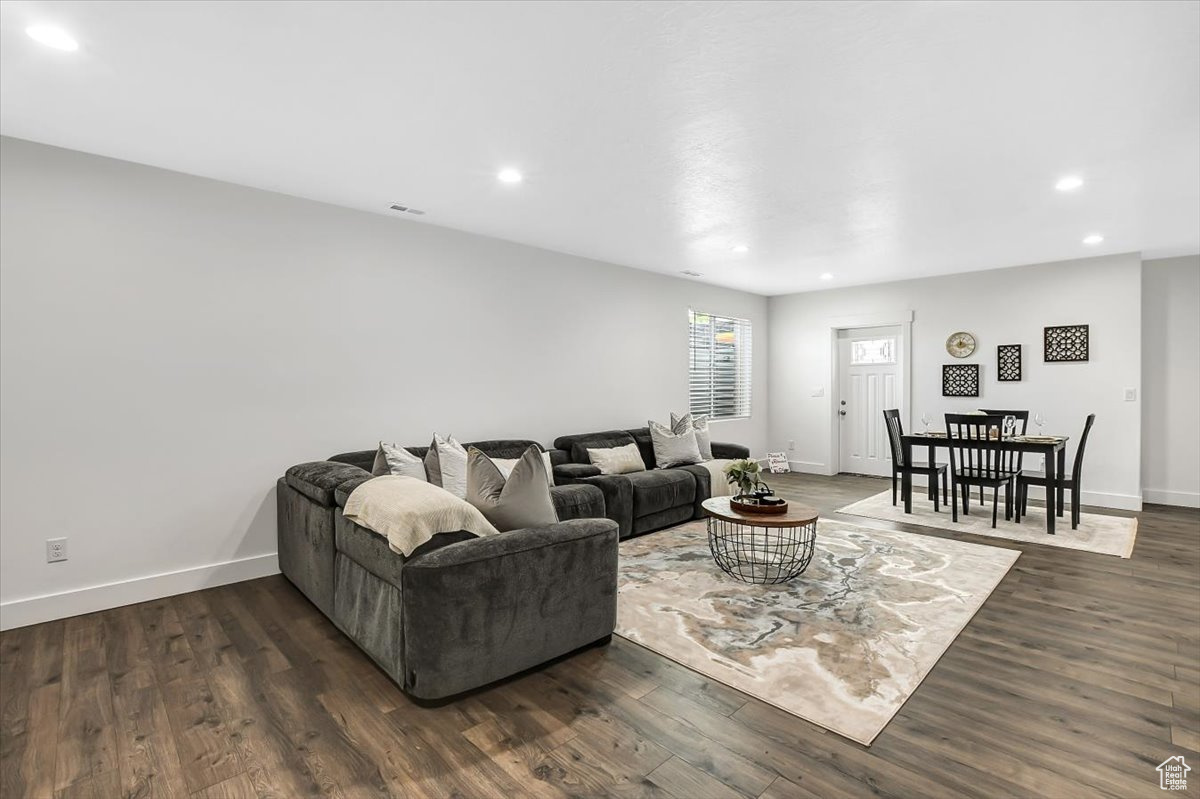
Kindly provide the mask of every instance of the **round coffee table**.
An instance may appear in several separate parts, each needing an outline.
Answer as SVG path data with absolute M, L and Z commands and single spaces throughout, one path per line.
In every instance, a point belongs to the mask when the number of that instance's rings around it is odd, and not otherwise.
M 814 551 L 818 513 L 811 507 L 790 503 L 787 512 L 780 514 L 757 514 L 740 512 L 731 508 L 729 497 L 716 497 L 703 501 L 702 506 L 707 515 L 708 540 L 714 560 L 723 571 L 736 579 L 750 583 L 769 584 L 787 581 L 803 573 L 811 561 Z

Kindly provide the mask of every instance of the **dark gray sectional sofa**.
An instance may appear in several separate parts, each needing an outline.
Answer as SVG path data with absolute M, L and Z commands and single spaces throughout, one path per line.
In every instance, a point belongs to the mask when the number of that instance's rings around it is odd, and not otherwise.
M 418 699 L 435 700 L 480 687 L 609 637 L 615 628 L 618 540 L 702 516 L 699 504 L 710 495 L 708 470 L 698 466 L 656 470 L 648 428 L 559 437 L 550 451 L 556 485 L 550 490 L 559 522 L 482 538 L 463 532 L 439 535 L 406 558 L 392 551 L 385 538 L 346 519 L 341 512 L 351 492 L 370 477 L 376 450 L 344 453 L 291 467 L 278 482 L 278 556 L 282 573 L 407 692 Z M 589 461 L 586 449 L 624 445 L 633 442 L 639 446 L 648 471 L 624 475 L 602 475 Z M 494 458 L 517 458 L 535 441 L 493 440 L 468 443 Z M 719 458 L 748 457 L 746 447 L 713 443 L 713 455 Z M 428 447 L 406 447 L 413 455 L 424 458 Z
M 420 699 L 440 699 L 501 679 L 610 636 L 615 626 L 618 525 L 604 518 L 602 490 L 590 485 L 555 486 L 551 491 L 560 522 L 479 539 L 467 533 L 441 535 L 405 558 L 390 549 L 385 538 L 344 518 L 341 510 L 353 489 L 369 478 L 375 450 L 334 455 L 329 460 L 293 465 L 277 483 L 279 563 L 282 573 L 408 693 Z M 472 444 L 494 458 L 518 457 L 533 441 L 485 441 Z M 414 456 L 424 457 L 426 447 L 409 447 Z
M 701 503 L 711 496 L 710 472 L 699 465 L 656 470 L 654 452 L 648 427 L 562 436 L 554 440 L 555 482 L 566 485 L 588 485 L 597 487 L 603 492 L 606 517 L 618 522 L 622 539 L 671 526 L 690 519 L 703 517 Z M 636 442 L 647 471 L 620 475 L 603 475 L 590 462 L 587 449 L 623 446 Z M 712 442 L 714 458 L 744 458 L 749 456 L 748 448 L 735 444 Z

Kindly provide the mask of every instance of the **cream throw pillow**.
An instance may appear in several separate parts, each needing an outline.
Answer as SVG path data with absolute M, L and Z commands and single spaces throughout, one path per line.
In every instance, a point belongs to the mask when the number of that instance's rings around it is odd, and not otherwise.
M 622 474 L 645 471 L 645 465 L 637 445 L 632 443 L 618 447 L 586 450 L 591 463 L 599 468 L 602 474 Z
M 531 445 L 513 467 L 507 479 L 493 461 L 474 446 L 468 452 L 467 469 L 466 500 L 481 512 L 485 518 L 501 532 L 518 529 L 544 526 L 556 523 L 558 519 L 551 496 L 544 461 L 538 448 Z
M 516 458 L 512 459 L 490 458 L 507 480 L 515 466 L 520 459 Z M 547 476 L 549 486 L 554 486 L 553 477 L 553 470 L 550 452 L 541 452 Z
M 444 439 L 436 433 L 424 461 L 429 482 L 439 486 L 460 498 L 466 498 L 466 479 L 467 453 L 464 447 L 450 435 Z
M 402 446 L 395 444 L 389 444 L 381 441 L 377 450 L 372 470 L 373 475 L 378 476 L 391 474 L 411 477 L 424 481 L 428 481 L 424 461 L 411 453 Z
M 714 459 L 711 447 L 711 438 L 708 425 L 709 419 L 708 415 L 693 416 L 690 412 L 678 417 L 673 411 L 670 416 L 672 431 L 677 434 L 683 432 L 690 424 L 695 433 L 698 449 L 703 460 L 706 461 Z

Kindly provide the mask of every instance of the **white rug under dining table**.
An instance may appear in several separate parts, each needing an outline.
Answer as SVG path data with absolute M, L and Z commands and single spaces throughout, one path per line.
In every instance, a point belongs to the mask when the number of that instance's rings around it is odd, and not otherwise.
M 912 514 L 905 514 L 902 501 L 893 506 L 890 489 L 837 510 L 841 513 L 982 536 L 1092 552 L 1126 558 L 1131 556 L 1137 534 L 1137 518 L 1083 513 L 1078 528 L 1071 530 L 1069 508 L 1065 515 L 1058 518 L 1054 536 L 1046 532 L 1045 508 L 1030 505 L 1020 524 L 1004 520 L 1002 506 L 996 528 L 991 527 L 991 493 L 987 493 L 988 504 L 981 506 L 973 496 L 970 515 L 964 515 L 960 509 L 957 523 L 953 521 L 950 507 L 944 506 L 935 513 L 932 502 L 926 499 L 924 489 L 914 486 Z

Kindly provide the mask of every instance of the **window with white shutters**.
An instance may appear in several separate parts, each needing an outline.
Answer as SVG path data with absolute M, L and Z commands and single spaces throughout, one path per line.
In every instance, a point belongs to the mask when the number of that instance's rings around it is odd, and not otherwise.
M 690 410 L 695 415 L 707 415 L 713 419 L 745 418 L 751 415 L 751 369 L 752 337 L 750 321 L 689 310 L 689 346 Z

